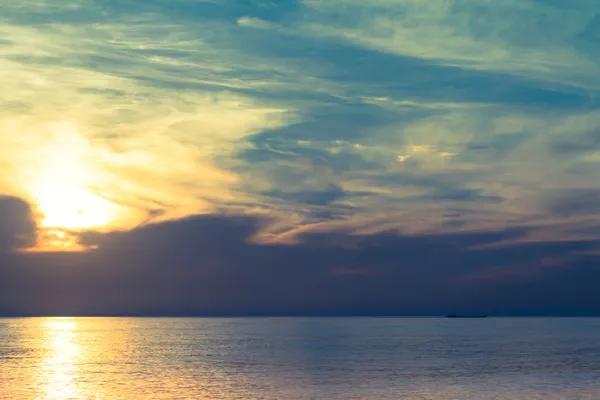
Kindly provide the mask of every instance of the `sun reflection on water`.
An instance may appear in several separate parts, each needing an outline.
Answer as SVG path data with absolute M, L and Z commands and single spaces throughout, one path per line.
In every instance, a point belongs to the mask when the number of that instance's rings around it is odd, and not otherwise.
M 44 346 L 48 351 L 41 367 L 40 395 L 39 399 L 50 400 L 64 400 L 81 398 L 78 392 L 77 381 L 81 378 L 80 365 L 83 357 L 83 353 L 79 341 L 78 322 L 69 318 L 54 318 L 43 323 L 42 328 L 44 332 Z

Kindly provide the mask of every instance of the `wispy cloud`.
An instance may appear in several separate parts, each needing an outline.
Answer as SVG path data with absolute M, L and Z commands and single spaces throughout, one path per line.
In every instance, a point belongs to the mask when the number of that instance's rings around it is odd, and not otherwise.
M 146 223 L 216 212 L 268 215 L 273 224 L 256 235 L 266 241 L 288 241 L 308 230 L 343 230 L 365 234 L 392 229 L 405 234 L 498 230 L 520 227 L 542 230 L 555 223 L 554 239 L 571 237 L 583 221 L 557 207 L 569 193 L 600 190 L 598 182 L 600 112 L 594 94 L 600 87 L 600 55 L 594 41 L 600 33 L 595 2 L 479 1 L 342 0 L 270 1 L 70 1 L 52 5 L 30 0 L 17 3 L 2 1 L 0 75 L 0 141 L 0 192 L 25 197 L 40 214 L 38 224 L 46 228 L 120 230 Z M 591 222 L 598 219 L 592 207 L 581 211 Z
M 598 54 L 592 43 L 600 30 L 597 4 L 586 1 L 576 1 L 568 6 L 562 1 L 511 0 L 502 2 L 472 0 L 462 1 L 434 0 L 426 2 L 410 0 L 380 0 L 365 2 L 358 0 L 344 0 L 340 2 L 332 2 L 325 0 L 311 0 L 303 3 L 314 12 L 303 27 L 307 32 L 346 40 L 362 46 L 403 56 L 420 58 L 443 64 L 478 70 L 502 71 L 537 78 L 542 77 L 551 81 L 573 84 L 596 91 L 600 82 L 597 72 Z

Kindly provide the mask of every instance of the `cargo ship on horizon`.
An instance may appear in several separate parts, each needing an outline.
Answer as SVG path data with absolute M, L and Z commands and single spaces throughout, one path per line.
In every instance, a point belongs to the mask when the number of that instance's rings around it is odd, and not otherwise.
M 488 316 L 486 315 L 459 315 L 456 313 L 452 313 L 445 316 L 448 318 L 485 318 Z

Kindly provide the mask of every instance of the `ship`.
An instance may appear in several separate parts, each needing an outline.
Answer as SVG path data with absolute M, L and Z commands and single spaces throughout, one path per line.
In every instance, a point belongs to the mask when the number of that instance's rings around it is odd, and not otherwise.
M 486 315 L 459 315 L 456 313 L 452 313 L 445 316 L 448 318 L 485 318 L 488 316 Z

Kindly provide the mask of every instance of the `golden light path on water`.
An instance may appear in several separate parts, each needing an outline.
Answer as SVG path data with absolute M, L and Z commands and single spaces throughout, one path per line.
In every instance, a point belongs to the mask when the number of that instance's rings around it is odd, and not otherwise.
M 77 330 L 78 324 L 75 320 L 68 318 L 62 319 L 51 319 L 42 324 L 43 340 L 47 352 L 40 370 L 38 386 L 43 399 L 58 400 L 80 398 L 77 381 L 80 376 L 80 364 L 86 355 L 85 349 L 81 349 Z
M 9 326 L 18 332 L 19 350 L 28 351 L 28 356 L 14 360 L 21 367 L 9 372 L 9 382 L 0 381 L 0 395 L 9 394 L 15 398 L 43 400 L 158 399 L 232 399 L 253 398 L 249 390 L 257 383 L 236 367 L 236 362 L 229 366 L 226 358 L 214 357 L 225 332 L 214 331 L 213 323 L 207 320 L 201 323 L 208 331 L 197 329 L 191 338 L 179 333 L 189 332 L 190 325 L 180 332 L 166 329 L 164 323 L 179 325 L 179 319 L 81 318 L 71 317 L 50 317 L 46 318 L 18 319 Z M 235 347 L 226 351 L 237 351 Z M 270 388 L 264 387 L 266 394 Z

